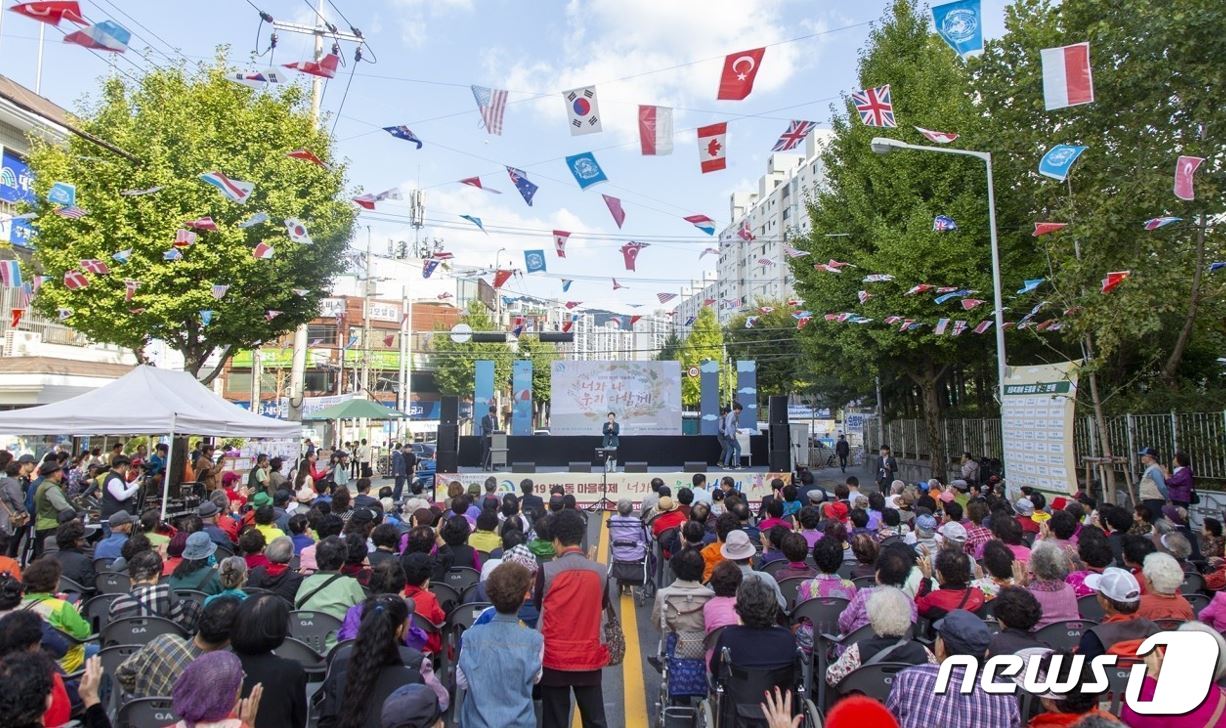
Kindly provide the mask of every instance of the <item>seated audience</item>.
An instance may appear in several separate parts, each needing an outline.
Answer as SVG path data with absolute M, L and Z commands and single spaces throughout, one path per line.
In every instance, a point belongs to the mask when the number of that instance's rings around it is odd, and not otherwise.
M 1003 654 L 1015 654 L 1024 649 L 1041 648 L 1046 646 L 1033 637 L 1032 633 L 1042 616 L 1042 607 L 1032 592 L 1017 586 L 1006 586 L 999 591 L 992 603 L 992 614 L 1001 627 L 1000 631 L 992 636 L 988 650 L 988 657 Z
M 1001 589 L 1014 585 L 1013 554 L 1004 543 L 996 539 L 992 539 L 983 545 L 982 552 L 982 568 L 985 575 L 975 580 L 971 583 L 981 590 L 989 601 L 994 599 Z
M 289 567 L 294 553 L 294 543 L 290 537 L 281 536 L 270 543 L 265 549 L 265 555 L 269 563 L 249 571 L 247 577 L 247 586 L 253 589 L 262 589 L 270 591 L 279 596 L 288 603 L 293 603 L 304 576 Z
M 189 634 L 195 631 L 200 612 L 200 604 L 191 600 L 178 598 L 169 582 L 161 582 L 162 560 L 155 550 L 141 552 L 133 556 L 128 566 L 131 589 L 128 594 L 119 596 L 110 603 L 109 616 L 112 621 L 124 618 L 154 616 L 165 618 L 178 624 Z
M 876 563 L 876 581 L 878 586 L 857 590 L 847 607 L 839 616 L 838 623 L 840 634 L 847 635 L 869 623 L 867 608 L 867 600 L 878 588 L 886 586 L 898 587 L 906 593 L 904 586 L 907 582 L 914 567 L 915 554 L 910 547 L 900 543 L 886 545 L 881 550 Z M 911 622 L 916 621 L 917 613 L 912 601 Z
M 827 683 L 833 687 L 854 670 L 870 660 L 877 662 L 901 662 L 914 665 L 937 662 L 935 656 L 919 642 L 907 638 L 912 626 L 911 615 L 912 602 L 902 591 L 894 587 L 882 587 L 874 590 L 867 603 L 869 622 L 874 634 L 851 645 L 844 651 L 836 662 L 828 667 L 825 676 Z
M 471 529 L 468 520 L 465 516 L 459 515 L 447 519 L 439 530 L 439 535 L 444 543 L 438 547 L 435 557 L 436 562 L 431 579 L 440 582 L 451 568 L 466 567 L 480 571 L 481 559 L 476 549 L 467 543 Z
M 1036 676 L 1039 681 L 1057 681 L 1078 686 L 1065 693 L 1048 692 L 1037 696 L 1041 710 L 1028 724 L 1028 728 L 1055 728 L 1061 726 L 1082 725 L 1081 721 L 1088 716 L 1097 716 L 1114 722 L 1114 718 L 1108 713 L 1098 709 L 1098 703 L 1104 697 L 1103 692 L 1086 690 L 1084 686 L 1095 681 L 1089 662 L 1081 663 L 1081 670 L 1073 672 L 1074 663 L 1072 653 L 1047 651 L 1040 661 L 1040 666 Z
M 670 664 L 669 687 L 670 695 L 678 696 L 701 695 L 705 693 L 705 674 L 702 663 L 704 630 L 704 605 L 714 597 L 714 591 L 700 583 L 705 561 L 697 548 L 687 548 L 671 557 L 669 567 L 676 578 L 670 585 L 659 590 L 654 601 L 650 623 L 660 629 L 665 636 L 665 657 Z
M 293 610 L 325 612 L 339 620 L 343 620 L 349 608 L 364 601 L 365 593 L 358 581 L 340 572 L 348 554 L 348 547 L 339 537 L 331 536 L 317 544 L 315 558 L 319 570 L 303 579 L 294 597 Z
M 971 583 L 971 559 L 960 549 L 948 548 L 937 551 L 934 565 L 926 559 L 921 559 L 919 563 L 925 578 L 916 600 L 916 606 L 920 616 L 933 620 L 939 619 L 954 610 L 977 611 L 986 601 L 982 591 Z M 937 588 L 932 588 L 931 571 L 936 573 Z
M 263 531 L 252 527 L 245 530 L 239 537 L 238 546 L 239 552 L 250 570 L 261 566 L 267 565 L 268 561 L 264 553 L 267 542 Z
M 818 541 L 813 548 L 813 554 L 818 573 L 811 579 L 801 583 L 797 590 L 796 597 L 797 603 L 813 598 L 828 598 L 833 597 L 851 600 L 855 597 L 857 589 L 853 582 L 838 576 L 837 572 L 843 562 L 843 551 L 836 538 L 827 537 Z M 777 571 L 777 577 L 782 579 L 782 573 Z M 792 542 L 793 547 L 798 545 L 793 539 Z M 785 539 L 785 544 L 791 539 Z M 788 534 L 794 536 L 798 534 Z
M 1194 710 L 1180 715 L 1145 715 L 1138 713 L 1125 699 L 1119 717 L 1131 728 L 1199 728 L 1222 725 L 1222 718 L 1226 713 L 1226 691 L 1221 684 L 1226 677 L 1226 641 L 1221 634 L 1198 622 L 1188 622 L 1179 627 L 1180 631 L 1203 631 L 1211 635 L 1217 643 L 1218 655 L 1207 697 Z M 1150 654 L 1154 656 L 1148 661 L 1150 668 L 1141 686 L 1139 699 L 1143 701 L 1153 700 L 1158 674 L 1161 670 L 1164 653 L 1159 649 Z
M 1179 591 L 1186 575 L 1175 558 L 1167 554 L 1158 552 L 1147 555 L 1143 563 L 1143 574 L 1147 588 L 1141 598 L 1137 616 L 1154 621 L 1163 620 L 1176 620 L 1187 622 L 1195 619 L 1194 611 L 1190 603 Z
M 74 519 L 58 525 L 56 533 L 56 542 L 59 549 L 52 555 L 61 565 L 61 578 L 69 579 L 85 588 L 85 594 L 92 593 L 95 585 L 95 573 L 92 556 L 88 553 L 88 546 L 85 536 L 85 529 L 80 519 Z
M 263 689 L 262 685 L 255 686 L 249 699 L 240 699 L 244 675 L 242 663 L 233 653 L 218 651 L 201 656 L 190 663 L 173 684 L 172 698 L 173 712 L 182 719 L 168 728 L 249 728 L 255 724 Z
M 203 602 L 206 606 L 213 600 L 222 597 L 233 597 L 241 601 L 247 598 L 247 594 L 243 589 L 248 580 L 248 569 L 245 560 L 240 557 L 234 556 L 222 560 L 218 566 L 219 581 L 223 589 L 216 594 L 208 596 Z
M 1081 529 L 1077 539 L 1077 552 L 1083 568 L 1069 574 L 1066 580 L 1073 588 L 1077 598 L 1093 594 L 1094 590 L 1085 585 L 1086 578 L 1091 574 L 1101 574 L 1104 569 L 1111 565 L 1114 558 L 1108 538 L 1100 528 L 1088 526 Z
M 722 561 L 713 569 L 709 585 L 715 595 L 703 605 L 704 641 L 717 629 L 730 625 L 738 624 L 739 620 L 735 610 L 736 594 L 742 580 L 742 572 L 733 562 Z M 714 647 L 712 645 L 705 651 L 705 664 L 709 664 Z
M 170 695 L 176 681 L 190 663 L 202 654 L 228 648 L 230 635 L 240 604 L 236 598 L 219 597 L 206 605 L 201 613 L 195 636 L 187 638 L 174 634 L 159 635 L 121 663 L 114 676 L 124 695 L 128 698 L 154 697 Z
M 79 642 L 88 638 L 92 631 L 89 622 L 84 619 L 73 604 L 57 596 L 61 565 L 51 555 L 36 559 L 27 566 L 22 574 L 25 592 L 20 610 L 36 613 L 49 625 L 73 642 L 58 663 L 67 672 L 74 672 L 82 668 L 86 655 L 85 646 Z
M 724 561 L 721 550 L 729 534 L 739 528 L 740 522 L 735 513 L 727 512 L 719 516 L 715 521 L 716 540 L 704 546 L 701 551 L 704 561 L 704 569 L 702 579 L 705 582 L 709 581 L 716 566 Z
M 1069 574 L 1069 562 L 1065 551 L 1057 546 L 1045 541 L 1039 541 L 1031 552 L 1030 569 L 1033 575 L 1027 580 L 1026 587 L 1038 601 L 1042 610 L 1042 616 L 1034 629 L 1040 629 L 1050 624 L 1080 619 L 1075 592 L 1066 580 Z M 1019 576 L 1026 578 L 1025 566 L 1019 566 L 1018 570 Z
M 289 627 L 289 606 L 281 599 L 272 595 L 257 594 L 245 600 L 240 607 L 230 634 L 230 647 L 242 664 L 243 677 L 242 694 L 244 698 L 252 697 L 256 685 L 263 685 L 256 716 L 250 728 L 304 728 L 307 716 L 306 703 L 306 673 L 298 662 L 275 655 L 273 651 L 282 645 L 288 635 Z
M 866 577 L 871 577 L 875 575 L 875 564 L 879 551 L 879 545 L 876 539 L 868 534 L 861 534 L 854 537 L 851 542 L 852 552 L 857 562 L 851 571 L 851 579 Z
M 218 593 L 222 588 L 216 571 L 209 561 L 217 549 L 217 545 L 209 538 L 208 534 L 202 531 L 189 535 L 183 554 L 183 559 L 170 576 L 168 583 L 170 590 L 197 590 L 209 595 Z
M 1105 615 L 1100 623 L 1083 633 L 1077 651 L 1088 660 L 1106 653 L 1135 655 L 1135 647 L 1146 638 L 1160 631 L 1160 627 L 1137 613 L 1140 607 L 1141 589 L 1135 577 L 1128 571 L 1110 566 L 1101 574 L 1093 574 L 1086 578 L 1085 584 L 1097 592 L 1097 600 Z
M 428 638 L 423 651 L 430 655 L 437 654 L 442 645 L 441 628 L 447 618 L 436 596 L 429 591 L 430 577 L 434 570 L 434 558 L 428 554 L 407 552 L 402 555 L 400 563 L 405 574 L 406 584 L 404 595 L 414 602 L 414 612 L 428 623 L 427 630 Z
M 797 650 L 796 640 L 791 632 L 777 623 L 779 607 L 775 594 L 768 584 L 759 579 L 744 579 L 737 591 L 736 610 L 742 624 L 728 626 L 723 629 L 716 643 L 710 666 L 711 675 L 719 676 L 723 650 L 727 647 L 732 664 L 742 668 L 776 668 L 794 664 Z
M 410 684 L 399 687 L 384 700 L 380 719 L 380 728 L 443 728 L 442 709 L 434 691 L 424 685 Z
M 385 562 L 394 562 L 398 560 L 396 549 L 400 540 L 400 531 L 396 526 L 390 523 L 383 523 L 372 529 L 370 539 L 375 548 L 368 553 L 367 560 L 372 569 Z
M 0 658 L 16 653 L 29 653 L 40 654 L 50 659 L 53 655 L 42 648 L 43 634 L 46 624 L 40 616 L 30 611 L 17 611 L 0 618 Z M 62 671 L 48 660 L 46 666 L 52 681 L 52 686 L 48 704 L 43 716 L 44 723 L 49 726 L 55 726 L 67 723 L 71 715 L 73 697 L 69 693 Z M 62 657 L 66 646 L 57 652 Z M 64 637 L 58 639 L 64 645 Z

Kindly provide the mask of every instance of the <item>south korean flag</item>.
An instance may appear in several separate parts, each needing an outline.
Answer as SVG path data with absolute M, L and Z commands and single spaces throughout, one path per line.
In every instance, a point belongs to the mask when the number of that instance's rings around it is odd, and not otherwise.
M 602 129 L 595 86 L 588 86 L 563 92 L 564 101 L 566 105 L 572 136 L 599 133 Z

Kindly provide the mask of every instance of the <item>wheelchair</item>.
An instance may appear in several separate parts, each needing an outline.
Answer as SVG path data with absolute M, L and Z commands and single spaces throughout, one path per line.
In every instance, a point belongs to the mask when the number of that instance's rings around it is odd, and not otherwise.
M 776 686 L 786 692 L 794 692 L 792 703 L 793 715 L 803 715 L 802 727 L 807 728 L 822 728 L 823 715 L 808 695 L 803 676 L 804 654 L 798 649 L 792 664 L 776 668 L 743 668 L 733 665 L 729 650 L 724 647 L 721 656 L 720 675 L 715 677 L 712 696 L 699 704 L 696 725 L 700 728 L 766 728 L 768 724 L 761 708 L 764 694 Z

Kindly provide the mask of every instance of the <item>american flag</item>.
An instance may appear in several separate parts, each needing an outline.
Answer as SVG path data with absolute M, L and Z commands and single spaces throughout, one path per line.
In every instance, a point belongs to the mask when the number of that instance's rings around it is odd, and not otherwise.
M 69 206 L 65 207 L 58 207 L 54 209 L 54 213 L 62 217 L 73 219 L 79 219 L 88 214 L 86 210 L 75 206 Z
M 183 229 L 177 229 L 174 244 L 177 247 L 187 247 L 193 245 L 197 239 L 197 234 L 191 231 Z
M 879 87 L 863 89 L 852 94 L 852 101 L 860 115 L 863 123 L 867 126 L 893 128 L 897 126 L 892 105 L 890 84 Z
M 768 267 L 776 265 L 775 261 L 765 257 L 761 257 L 756 260 L 756 265 L 764 267 Z
M 657 298 L 662 305 L 668 302 L 677 297 L 677 294 L 671 293 L 662 292 L 657 294 Z
M 807 256 L 811 253 L 808 251 L 801 250 L 790 246 L 784 245 L 783 248 L 785 255 L 790 258 L 797 258 Z
M 101 275 L 109 274 L 109 269 L 103 261 L 96 259 L 82 259 L 79 262 L 81 268 L 86 271 Z
M 793 120 L 779 138 L 772 149 L 772 151 L 789 151 L 796 148 L 812 131 L 815 127 L 817 123 L 811 121 Z
M 501 135 L 502 131 L 502 125 L 507 99 L 507 91 L 474 85 L 471 88 L 485 127 L 490 134 Z
M 34 290 L 32 284 L 28 283 L 23 283 L 18 290 L 18 299 L 20 306 L 27 307 L 30 305 L 34 295 Z

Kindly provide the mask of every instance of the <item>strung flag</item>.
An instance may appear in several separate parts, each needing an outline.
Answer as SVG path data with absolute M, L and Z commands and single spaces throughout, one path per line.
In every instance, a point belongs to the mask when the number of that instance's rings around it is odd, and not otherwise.
M 620 289 L 627 288 L 628 287 L 618 283 L 617 279 L 612 277 L 612 290 L 616 291 Z
M 1208 272 L 1213 273 L 1226 268 L 1226 262 L 1211 262 L 1208 267 Z
M 748 219 L 743 220 L 741 225 L 737 232 L 738 237 L 747 242 L 752 242 L 755 238 L 749 225 Z
M 278 310 L 273 310 L 269 309 L 271 310 L 267 310 L 265 314 L 266 320 L 271 321 L 281 315 L 282 311 Z
M 957 226 L 956 222 L 950 217 L 943 215 L 938 215 L 934 217 L 933 227 L 933 231 L 942 232 L 956 230 Z
M 310 151 L 306 149 L 297 149 L 287 153 L 287 157 L 309 162 L 321 167 L 326 167 L 323 161 Z
M 1089 57 L 1089 42 L 1083 42 L 1071 45 L 1041 50 L 1042 78 L 1045 109 L 1049 111 L 1094 102 L 1092 74 Z
M 185 223 L 186 226 L 199 230 L 214 232 L 218 232 L 218 227 L 209 215 Z
M 25 309 L 15 307 L 11 309 L 11 328 L 17 328 L 25 313 Z
M 143 196 L 155 193 L 163 189 L 163 187 L 159 185 L 143 189 L 127 189 L 120 192 L 121 196 L 132 197 L 136 197 Z
M 807 314 L 806 316 L 800 317 L 796 319 L 797 323 L 796 326 L 797 330 L 801 330 L 807 326 L 811 320 L 812 316 Z
M 569 310 L 571 310 L 582 304 L 578 301 L 567 301 L 563 306 Z
M 218 284 L 211 286 L 211 294 L 213 298 L 219 300 L 225 296 L 230 286 L 227 284 Z
M 602 128 L 596 91 L 595 86 L 587 86 L 562 92 L 567 111 L 571 135 L 575 136 L 601 132 Z
M 1024 280 L 1022 288 L 1017 291 L 1017 295 L 1023 295 L 1035 290 L 1044 282 L 1045 278 L 1039 278 L 1035 279 L 1028 279 Z
M 950 323 L 950 319 L 946 318 L 942 318 L 937 321 L 936 327 L 935 325 L 933 334 L 940 336 L 945 334 L 947 328 Z
M 388 334 L 383 337 L 383 343 L 385 347 L 391 347 L 393 344 L 395 339 L 395 335 L 393 332 L 392 334 Z
M 601 194 L 611 214 L 619 229 L 622 228 L 626 215 L 621 203 L 621 199 L 605 194 Z
M 766 49 L 764 47 L 726 55 L 716 99 L 723 100 L 744 100 L 752 91 L 754 81 Z
M 215 171 L 199 175 L 201 180 L 213 186 L 227 199 L 238 204 L 245 204 L 254 188 L 254 183 L 231 179 L 221 172 Z
M 453 294 L 446 292 L 437 295 L 438 300 L 446 300 L 454 298 Z
M 964 298 L 959 302 L 964 310 L 971 310 L 986 302 L 984 300 L 969 298 Z
M 199 310 L 199 314 L 202 325 L 209 326 L 211 322 L 215 311 L 209 310 Z
M 643 105 L 638 106 L 638 121 L 641 151 L 641 155 L 669 155 L 673 150 L 673 111 L 671 107 Z
M 268 221 L 269 217 L 266 212 L 261 211 L 252 215 L 245 220 L 239 223 L 238 227 L 241 229 L 248 229 L 257 225 Z
M 1101 293 L 1105 294 L 1110 292 L 1120 285 L 1124 280 L 1130 276 L 1130 271 L 1118 271 L 1116 272 L 1108 272 L 1106 276 L 1102 281 Z
M 584 152 L 579 154 L 568 156 L 565 159 L 568 167 L 580 188 L 582 190 L 599 183 L 607 181 L 607 177 L 591 152 Z
M 112 20 L 105 20 L 65 35 L 63 41 L 67 43 L 74 44 L 93 50 L 121 53 L 127 49 L 131 36 L 130 31 Z
M 758 266 L 765 267 L 775 266 L 776 264 L 774 261 L 766 257 L 761 257 L 756 260 L 756 263 Z
M 1045 301 L 1040 301 L 1020 320 L 1024 322 L 1031 320 L 1042 308 L 1046 303 Z
M 76 189 L 75 185 L 64 182 L 54 182 L 47 194 L 47 201 L 54 204 L 62 206 L 74 206 L 76 199 Z
M 906 296 L 922 294 L 934 289 L 934 286 L 927 284 L 917 284 L 904 293 Z
M 423 262 L 422 275 L 423 279 L 428 279 L 433 273 L 439 265 L 440 261 L 433 259 L 428 259 Z
M 510 278 L 512 274 L 512 270 L 502 270 L 500 269 L 495 272 L 493 283 L 493 287 L 497 289 L 501 288 Z
M 308 245 L 312 244 L 313 242 L 304 224 L 296 218 L 287 218 L 284 222 L 289 237 L 292 242 Z
M 488 133 L 501 136 L 508 91 L 473 85 L 471 87 L 483 124 Z
M 629 319 L 629 328 L 633 329 L 633 327 L 642 317 L 639 315 L 632 315 Z
M 570 279 L 561 279 L 561 284 L 562 292 L 568 292 L 570 288 L 574 281 Z
M 290 68 L 306 74 L 330 79 L 334 77 L 340 61 L 339 55 L 335 53 L 330 53 L 317 60 L 303 61 L 281 64 L 286 68 Z
M 967 322 L 963 320 L 954 320 L 954 326 L 951 335 L 955 337 L 959 336 L 964 333 L 967 327 Z
M 63 281 L 64 286 L 69 290 L 76 290 L 88 287 L 89 282 L 85 275 L 81 271 L 73 270 L 64 272 Z
M 235 72 L 227 75 L 227 79 L 254 89 L 259 90 L 271 85 L 283 83 L 286 79 L 282 71 L 276 68 L 267 68 L 258 70 Z
M 689 316 L 683 325 L 686 327 L 692 327 L 696 320 L 696 316 Z
M 181 260 L 183 256 L 182 252 L 176 248 L 171 249 L 163 252 L 163 260 L 171 262 Z
M 175 247 L 182 248 L 188 247 L 196 243 L 197 239 L 197 234 L 191 231 L 184 229 L 177 229 L 175 239 L 173 244 Z
M 814 270 L 823 271 L 831 273 L 840 274 L 843 272 L 838 266 L 831 265 L 828 263 L 820 263 L 814 265 Z
M 683 219 L 690 223 L 703 232 L 710 236 L 715 235 L 716 226 L 714 220 L 705 215 L 698 214 L 684 217 Z
M 948 133 L 927 129 L 917 126 L 913 127 L 922 134 L 926 138 L 934 143 L 945 144 L 951 143 L 960 136 L 956 133 Z
M 305 297 L 309 293 L 308 289 L 302 288 L 293 288 L 292 291 L 296 296 L 301 297 Z
M 566 258 L 565 247 L 571 233 L 567 231 L 559 230 L 556 229 L 552 231 L 555 248 L 556 257 L 562 258 Z
M 18 288 L 23 284 L 23 280 L 19 262 L 15 260 L 0 260 L 0 287 L 7 288 Z
M 528 206 L 532 206 L 533 202 L 533 197 L 538 188 L 538 186 L 528 180 L 522 170 L 507 166 L 506 169 L 510 179 L 521 195 Z
M 758 308 L 758 309 L 761 314 L 768 314 L 772 313 L 775 309 L 770 306 L 762 306 Z
M 636 271 L 635 263 L 640 250 L 648 246 L 648 244 L 639 242 L 632 241 L 623 245 L 620 250 L 623 255 L 624 262 L 626 270 L 631 271 Z
M 1039 164 L 1038 170 L 1040 174 L 1061 182 L 1065 181 L 1070 173 L 1071 167 L 1078 157 L 1089 147 L 1061 144 L 1055 146 L 1044 154 Z
M 852 93 L 851 99 L 864 125 L 874 127 L 893 128 L 897 126 L 893 110 L 890 84 L 861 90 Z
M 62 307 L 57 309 L 57 316 L 58 320 L 63 321 L 70 317 L 73 313 L 73 308 L 68 308 Z
M 980 0 L 955 0 L 954 2 L 933 6 L 931 10 L 937 34 L 964 60 L 983 53 L 983 39 Z
M 488 234 L 484 227 L 480 218 L 470 215 L 463 214 L 458 216 L 470 222 L 476 226 L 484 233 Z
M 11 6 L 9 10 L 43 23 L 58 27 L 61 21 L 66 20 L 81 25 L 88 25 L 88 22 L 81 13 L 78 2 L 74 0 L 54 0 L 42 2 L 26 2 Z
M 660 304 L 665 304 L 677 297 L 678 294 L 662 292 L 657 294 L 657 297 Z
M 53 211 L 55 214 L 68 219 L 80 219 L 88 214 L 87 210 L 74 206 L 66 206 L 64 207 L 56 207 Z
M 786 303 L 789 306 L 796 307 L 804 305 L 804 301 L 800 299 L 793 298 L 787 300 Z
M 260 242 L 253 248 L 253 258 L 264 260 L 270 259 L 275 255 L 275 248 L 271 245 L 264 242 Z
M 794 120 L 790 122 L 789 126 L 781 135 L 773 147 L 771 151 L 791 151 L 801 144 L 804 140 L 813 130 L 816 126 L 816 122 L 800 120 Z
M 1205 160 L 1199 157 L 1180 155 L 1177 160 L 1174 181 L 1174 194 L 1178 199 L 1190 201 L 1195 198 L 1194 189 L 1194 173 Z
M 396 138 L 416 144 L 416 148 L 420 150 L 423 146 L 422 142 L 406 125 L 393 126 L 383 127 L 383 129 Z
M 707 173 L 726 169 L 726 122 L 719 123 L 697 128 L 697 135 L 701 173 Z
M 936 293 L 940 294 L 944 294 L 953 292 L 959 290 L 956 286 L 943 286 L 935 289 Z
M 401 200 L 402 198 L 399 188 L 392 188 L 376 194 L 368 193 L 351 198 L 354 203 L 367 210 L 374 210 L 376 203 L 388 200 Z
M 536 272 L 546 272 L 546 259 L 543 250 L 538 249 L 534 250 L 524 250 L 526 272 L 530 274 Z
M 125 291 L 125 301 L 131 301 L 135 294 L 140 284 L 140 283 L 137 279 L 124 279 Z
M 842 262 L 832 259 L 827 262 L 826 267 L 836 269 L 840 269 L 847 266 L 849 266 L 852 264 L 846 262 Z
M 441 261 L 454 259 L 454 254 L 448 251 L 443 250 L 439 250 L 432 253 L 431 256 L 433 258 Z
M 783 247 L 783 251 L 788 258 L 795 258 L 804 257 L 810 255 L 810 252 L 798 249 L 785 244 Z
M 964 297 L 973 293 L 969 290 L 964 289 L 945 293 L 935 298 L 934 302 L 938 304 L 943 304 L 955 298 Z
M 78 262 L 82 270 L 100 275 L 104 275 L 109 273 L 109 269 L 103 261 L 96 259 L 83 259 Z
M 716 248 L 705 248 L 699 256 L 700 261 L 705 255 L 710 254 L 718 256 L 720 251 Z
M 856 294 L 860 304 L 863 304 L 872 297 L 871 293 L 865 290 L 861 290 Z
M 868 283 L 885 282 L 893 281 L 895 277 L 891 274 L 869 274 L 862 279 L 862 282 Z
M 1033 237 L 1039 237 L 1060 230 L 1067 227 L 1068 223 L 1046 222 L 1035 222 L 1034 225 Z
M 1144 229 L 1148 231 L 1154 230 L 1182 221 L 1181 217 L 1164 216 L 1150 219 L 1144 223 Z
M 563 323 L 562 328 L 562 333 L 568 333 L 576 322 L 580 319 L 578 314 L 573 314 L 568 320 Z
M 759 316 L 750 316 L 745 318 L 744 328 L 749 329 L 753 329 L 759 319 Z
M 133 249 L 126 249 L 117 252 L 112 255 L 112 259 L 121 264 L 125 264 L 129 262 L 131 254 L 133 253 Z
M 459 182 L 494 194 L 501 194 L 501 191 L 495 189 L 484 187 L 479 177 L 462 178 Z

